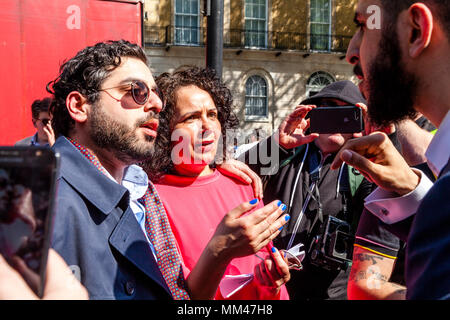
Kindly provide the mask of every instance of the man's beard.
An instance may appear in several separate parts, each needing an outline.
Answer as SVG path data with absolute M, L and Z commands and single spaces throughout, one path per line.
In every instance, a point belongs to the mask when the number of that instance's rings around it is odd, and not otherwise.
M 145 140 L 139 139 L 136 130 L 143 124 L 156 117 L 152 111 L 147 117 L 137 121 L 132 128 L 116 120 L 103 111 L 102 107 L 97 104 L 93 105 L 90 121 L 90 137 L 97 147 L 108 150 L 113 153 L 116 158 L 122 162 L 128 164 L 132 164 L 137 163 L 149 158 L 154 152 L 154 138 L 145 134 Z
M 397 123 L 402 120 L 409 118 L 413 119 L 417 114 L 414 108 L 414 102 L 417 92 L 417 84 L 416 77 L 412 74 L 405 70 L 401 60 L 401 50 L 398 44 L 398 37 L 394 25 L 389 25 L 383 32 L 383 36 L 380 42 L 379 52 L 369 69 L 369 75 L 367 79 L 369 92 L 368 103 L 368 108 L 369 116 L 372 122 L 377 125 L 383 127 L 393 123 Z

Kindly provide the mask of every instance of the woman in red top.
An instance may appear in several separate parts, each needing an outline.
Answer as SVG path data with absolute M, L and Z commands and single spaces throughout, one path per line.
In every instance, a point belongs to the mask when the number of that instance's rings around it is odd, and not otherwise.
M 226 131 L 239 123 L 232 111 L 232 99 L 230 91 L 221 82 L 212 70 L 194 67 L 172 74 L 164 73 L 157 78 L 157 83 L 164 96 L 165 108 L 160 114 L 160 125 L 156 142 L 154 155 L 145 167 L 163 202 L 183 260 L 183 268 L 190 295 L 194 299 L 289 299 L 284 283 L 290 279 L 289 269 L 280 252 L 271 246 L 271 242 L 279 233 L 290 216 L 281 214 L 287 207 L 278 200 L 265 206 L 254 195 L 252 187 L 224 175 L 214 167 L 215 160 L 224 160 L 226 142 L 219 148 L 221 137 L 226 136 Z

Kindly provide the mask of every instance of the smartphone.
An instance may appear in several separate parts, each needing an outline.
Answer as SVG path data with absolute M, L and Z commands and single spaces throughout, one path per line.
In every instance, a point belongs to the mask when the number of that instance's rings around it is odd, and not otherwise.
M 319 107 L 314 109 L 309 112 L 310 120 L 310 132 L 313 133 L 331 134 L 336 133 L 358 133 L 364 131 L 364 121 L 361 108 L 354 106 L 335 106 L 331 107 Z
M 0 147 L 0 252 L 7 262 L 20 273 L 29 286 L 40 298 L 43 294 L 48 251 L 51 239 L 57 175 L 59 168 L 59 154 L 46 147 L 20 146 L 15 147 Z

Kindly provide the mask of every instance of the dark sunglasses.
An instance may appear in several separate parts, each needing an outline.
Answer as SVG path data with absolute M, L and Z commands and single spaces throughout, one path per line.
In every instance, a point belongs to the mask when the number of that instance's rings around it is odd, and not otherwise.
M 45 126 L 49 123 L 50 119 L 46 118 L 42 119 L 39 119 L 43 124 Z
M 141 81 L 134 81 L 129 84 L 131 87 L 131 92 L 133 99 L 136 103 L 140 105 L 144 105 L 148 100 L 150 95 L 150 89 L 148 88 L 147 84 Z M 152 93 L 153 92 L 158 96 L 163 103 L 164 106 L 163 97 L 158 87 L 155 87 L 151 89 Z M 127 86 L 125 85 L 122 85 L 114 87 L 97 90 L 100 91 L 105 91 L 112 98 L 117 101 L 121 100 L 116 98 L 112 97 L 110 93 L 105 90 L 107 90 Z

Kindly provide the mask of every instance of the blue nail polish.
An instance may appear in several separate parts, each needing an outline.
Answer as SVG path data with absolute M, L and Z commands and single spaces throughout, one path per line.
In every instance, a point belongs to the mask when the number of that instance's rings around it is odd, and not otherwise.
M 273 246 L 271 250 L 273 254 L 274 253 L 276 252 L 276 248 L 274 247 Z
M 285 221 L 288 221 L 290 218 L 290 216 L 288 215 L 285 216 Z
M 256 198 L 252 200 L 248 203 L 250 203 L 252 205 L 256 204 L 258 201 L 258 199 Z
M 280 232 L 282 230 L 284 226 L 283 226 L 278 229 Z
M 286 210 L 286 206 L 284 203 L 281 207 L 281 210 L 284 211 Z
M 279 208 L 282 203 L 280 200 L 279 200 L 277 203 L 277 205 Z

